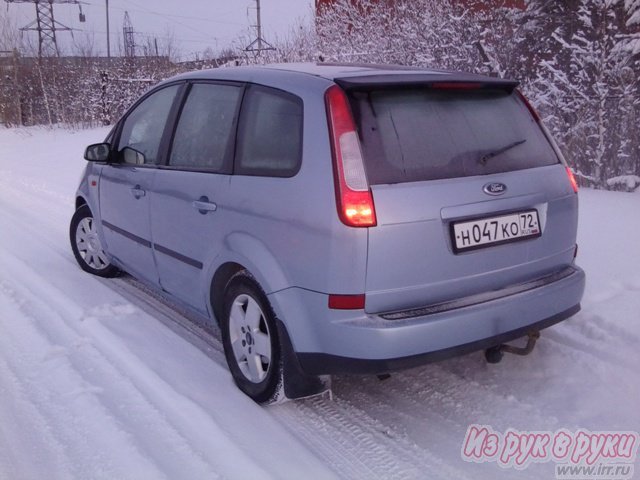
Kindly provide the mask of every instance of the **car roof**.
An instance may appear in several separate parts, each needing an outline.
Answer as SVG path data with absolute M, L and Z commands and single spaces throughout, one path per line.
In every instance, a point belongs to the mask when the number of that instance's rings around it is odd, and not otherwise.
M 451 72 L 439 70 L 390 64 L 386 65 L 376 64 L 333 63 L 318 62 L 320 63 L 286 63 L 266 65 L 263 68 L 268 68 L 286 71 L 304 73 L 321 77 L 331 80 L 338 78 L 361 76 L 382 75 L 387 74 L 420 73 L 430 75 L 446 75 Z
M 170 80 L 183 79 L 203 80 L 208 79 L 224 79 L 242 81 L 254 81 L 258 82 L 262 79 L 286 78 L 292 80 L 310 76 L 341 84 L 347 87 L 371 83 L 380 84 L 427 82 L 480 82 L 484 84 L 496 84 L 515 87 L 517 82 L 498 78 L 475 74 L 417 67 L 394 65 L 362 64 L 345 63 L 284 63 L 253 66 L 226 67 L 190 72 L 175 77 Z

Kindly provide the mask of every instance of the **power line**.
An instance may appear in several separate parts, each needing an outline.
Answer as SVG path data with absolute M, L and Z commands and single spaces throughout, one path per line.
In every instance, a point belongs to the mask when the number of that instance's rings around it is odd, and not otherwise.
M 226 37 L 210 37 L 209 39 L 205 39 L 187 38 L 181 36 L 176 39 L 180 42 L 198 43 L 202 44 L 212 39 L 215 41 L 219 41 Z M 170 39 L 170 36 L 166 35 L 158 35 L 157 33 L 149 32 L 140 32 L 136 31 L 134 35 L 141 36 L 152 38 L 161 38 Z M 93 33 L 101 35 L 107 35 L 107 31 L 97 30 L 90 30 L 89 33 Z
M 209 32 L 205 32 L 184 23 L 180 22 L 176 20 L 171 20 L 168 15 L 166 15 L 146 9 L 134 2 L 129 0 L 124 0 L 128 4 L 133 5 L 144 9 L 147 13 L 161 16 L 191 30 L 193 30 L 203 35 L 208 39 L 212 37 Z
M 232 25 L 238 25 L 243 26 L 244 24 L 239 22 L 218 20 L 216 19 L 207 18 L 182 15 L 153 11 L 155 10 L 150 10 L 136 3 L 129 0 L 123 0 L 128 4 L 133 5 L 139 8 L 140 10 L 129 8 L 128 11 L 136 11 L 140 13 L 146 13 L 167 18 L 169 17 L 176 18 L 180 18 L 190 20 L 195 20 L 205 22 L 225 24 Z M 112 7 L 121 10 L 125 10 L 124 8 Z M 225 12 L 230 14 L 232 10 Z M 193 28 L 190 25 L 189 28 Z M 220 14 L 224 15 L 225 13 Z

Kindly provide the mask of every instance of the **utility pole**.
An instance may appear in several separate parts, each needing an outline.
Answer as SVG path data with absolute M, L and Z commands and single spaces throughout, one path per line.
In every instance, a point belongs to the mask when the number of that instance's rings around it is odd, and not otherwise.
M 61 4 L 73 4 L 80 5 L 80 0 L 4 0 L 8 3 L 31 3 L 35 5 L 36 13 L 36 19 L 20 29 L 22 31 L 37 31 L 39 43 L 38 56 L 41 57 L 51 55 L 59 56 L 60 52 L 57 43 L 56 31 L 71 31 L 72 29 L 55 20 L 53 7 L 54 3 Z
M 261 19 L 260 4 L 260 0 L 256 0 L 256 6 L 257 26 L 256 24 L 257 32 L 257 44 L 258 50 L 262 50 L 262 34 Z
M 245 51 L 250 52 L 254 52 L 259 55 L 262 51 L 267 50 L 275 50 L 275 48 L 265 40 L 263 39 L 262 34 L 261 13 L 260 0 L 256 0 L 256 25 L 252 25 L 256 28 L 256 39 L 251 42 L 245 49 Z
M 106 0 L 106 25 L 107 45 L 107 56 L 109 60 L 111 58 L 110 47 L 110 36 L 109 15 L 109 0 Z

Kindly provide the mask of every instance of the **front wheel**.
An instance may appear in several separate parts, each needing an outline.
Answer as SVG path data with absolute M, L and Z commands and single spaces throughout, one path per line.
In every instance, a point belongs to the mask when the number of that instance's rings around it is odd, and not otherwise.
M 105 277 L 113 277 L 118 275 L 119 271 L 115 266 L 111 264 L 105 252 L 97 232 L 95 221 L 92 213 L 90 209 L 87 205 L 83 205 L 76 210 L 71 220 L 70 229 L 70 239 L 72 250 L 77 262 L 83 270 L 98 276 Z
M 267 403 L 276 400 L 279 388 L 282 384 L 282 369 L 281 352 L 275 317 L 266 295 L 252 277 L 243 272 L 235 276 L 229 283 L 226 289 L 224 299 L 224 313 L 220 323 L 225 356 L 230 370 L 236 384 L 242 391 L 258 403 Z

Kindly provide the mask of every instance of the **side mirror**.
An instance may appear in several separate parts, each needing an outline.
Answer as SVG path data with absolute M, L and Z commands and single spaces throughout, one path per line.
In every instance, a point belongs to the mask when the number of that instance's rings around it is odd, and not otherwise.
M 136 165 L 143 165 L 145 162 L 145 158 L 144 154 L 130 147 L 125 147 L 122 151 L 122 158 L 125 164 Z
M 111 146 L 107 143 L 99 143 L 90 145 L 86 149 L 84 155 L 85 160 L 95 162 L 107 162 L 110 157 Z

